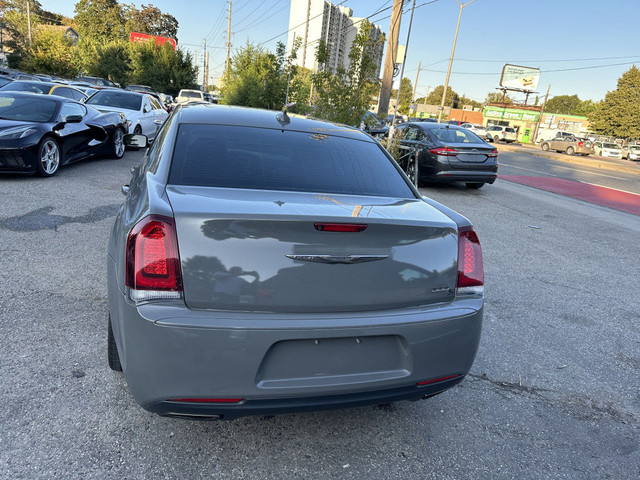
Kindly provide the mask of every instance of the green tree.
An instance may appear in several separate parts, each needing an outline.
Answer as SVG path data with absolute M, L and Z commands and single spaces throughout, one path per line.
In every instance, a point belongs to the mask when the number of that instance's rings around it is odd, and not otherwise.
M 472 107 L 476 108 L 480 108 L 483 106 L 482 102 L 477 101 L 469 98 L 464 96 L 461 96 L 458 103 L 459 103 L 459 107 L 461 108 L 466 105 L 472 106 Z
M 78 43 L 77 54 L 77 63 L 81 71 L 87 74 L 103 78 L 109 79 L 123 86 L 130 83 L 131 65 L 131 45 L 127 40 L 119 39 L 114 39 L 106 41 L 95 38 L 85 38 L 81 37 Z
M 248 42 L 244 47 L 238 50 L 232 59 L 229 71 L 223 87 L 223 100 L 225 104 L 246 106 L 270 109 L 279 109 L 285 104 L 287 84 L 289 80 L 289 101 L 303 101 L 302 97 L 304 93 L 302 77 L 297 76 L 298 69 L 293 63 L 296 57 L 297 50 L 301 43 L 302 39 L 298 37 L 288 57 L 283 43 L 278 43 L 275 54 Z
M 125 28 L 125 20 L 123 8 L 116 0 L 79 0 L 75 5 L 75 14 L 74 19 L 76 23 L 78 32 L 81 38 L 92 38 L 104 41 L 109 41 L 119 39 L 125 39 L 127 35 Z
M 375 54 L 384 38 L 375 39 L 370 34 L 372 25 L 366 20 L 361 23 L 360 29 L 353 42 L 349 55 L 349 69 L 340 66 L 335 74 L 330 71 L 320 71 L 312 76 L 316 92 L 315 99 L 315 115 L 321 118 L 351 125 L 359 125 L 364 114 L 368 109 L 374 96 L 378 90 L 379 81 L 376 77 L 377 65 L 375 61 Z M 319 65 L 323 65 L 328 59 L 326 46 L 322 41 L 318 48 L 316 56 Z
M 444 89 L 444 85 L 440 85 L 435 87 L 427 97 L 427 104 L 432 105 L 440 105 Z M 458 94 L 448 85 L 444 106 L 447 107 L 458 108 L 460 98 Z
M 70 39 L 64 38 L 64 32 L 58 29 L 43 25 L 33 30 L 33 39 L 32 46 L 25 52 L 20 63 L 20 67 L 28 72 L 51 74 L 64 77 L 73 77 L 78 73 L 78 68 L 76 62 L 75 47 Z
M 604 99 L 589 113 L 588 118 L 591 126 L 597 133 L 622 138 L 640 138 L 640 103 L 640 70 L 634 65 L 618 79 L 617 88 L 607 93 Z
M 513 99 L 509 95 L 505 95 L 501 92 L 491 92 L 486 95 L 485 104 L 492 103 L 504 103 L 510 105 L 514 103 Z
M 147 85 L 160 92 L 176 95 L 180 89 L 189 89 L 196 88 L 197 69 L 193 64 L 191 55 L 179 49 L 174 51 L 172 46 L 168 43 L 163 46 L 154 44 L 153 41 L 140 44 L 130 44 L 130 62 L 131 72 L 129 76 L 130 83 Z
M 410 105 L 412 100 L 413 91 L 413 87 L 410 79 L 406 77 L 402 79 L 400 89 L 400 96 L 399 101 L 398 112 L 402 114 L 408 114 Z M 395 100 L 397 98 L 398 90 L 394 88 L 391 93 L 391 98 Z
M 178 21 L 174 16 L 164 13 L 158 8 L 152 5 L 141 5 L 140 9 L 136 8 L 133 4 L 124 7 L 124 17 L 126 20 L 125 29 L 127 33 L 132 31 L 154 35 L 176 38 L 179 25 Z
M 549 99 L 545 107 L 545 111 L 551 113 L 561 114 L 576 115 L 580 108 L 582 102 L 577 95 L 558 95 Z

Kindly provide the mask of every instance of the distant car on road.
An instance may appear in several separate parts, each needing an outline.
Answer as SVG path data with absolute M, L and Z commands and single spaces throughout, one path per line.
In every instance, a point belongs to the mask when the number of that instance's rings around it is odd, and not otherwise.
M 203 102 L 207 101 L 205 96 L 205 92 L 199 90 L 185 89 L 181 89 L 176 99 L 176 104 L 184 104 L 194 102 Z
M 503 126 L 497 125 L 492 125 L 487 127 L 487 133 L 486 137 L 489 141 L 496 142 L 503 141 L 506 143 L 514 143 L 517 139 L 517 133 L 515 129 L 510 127 Z
M 559 134 L 551 140 L 543 141 L 540 148 L 544 151 L 548 151 L 550 150 L 560 152 L 564 152 L 570 155 L 577 154 L 584 156 L 594 153 L 593 144 L 587 139 L 579 138 L 572 135 Z
M 480 242 L 469 220 L 420 194 L 381 145 L 356 128 L 270 111 L 235 107 L 221 108 L 204 103 L 183 105 L 173 115 L 147 154 L 149 159 L 134 170 L 124 207 L 119 210 L 109 239 L 107 260 L 109 320 L 105 321 L 109 366 L 122 371 L 135 400 L 145 409 L 162 415 L 193 419 L 224 418 L 318 410 L 428 398 L 460 383 L 471 368 L 480 339 L 483 310 L 483 269 Z M 130 137 L 144 146 L 144 136 Z
M 97 92 L 86 101 L 86 104 L 91 106 L 103 112 L 111 111 L 123 113 L 129 124 L 128 133 L 144 134 L 151 138 L 155 137 L 157 130 L 168 116 L 167 112 L 156 98 L 151 95 L 117 89 L 104 89 Z
M 626 158 L 630 160 L 640 160 L 640 145 L 637 145 L 633 144 L 635 145 L 629 145 L 625 147 L 624 146 L 623 154 L 623 158 Z
M 486 183 L 493 183 L 497 177 L 498 164 L 497 160 L 498 152 L 495 148 L 467 129 L 450 125 L 427 122 L 411 122 L 396 127 L 393 140 L 397 148 L 396 159 L 407 175 L 417 187 L 427 182 L 447 183 L 457 181 L 465 182 L 467 187 L 476 189 L 481 187 Z
M 461 127 L 471 131 L 480 137 L 484 139 L 487 138 L 487 131 L 485 127 L 479 124 L 463 123 Z
M 618 145 L 614 143 L 597 141 L 594 144 L 594 151 L 595 155 L 609 158 L 613 158 L 622 159 L 622 148 Z
M 111 81 L 103 78 L 88 76 L 80 76 L 76 77 L 77 82 L 78 81 L 87 83 L 93 86 L 106 87 L 118 87 L 118 85 Z

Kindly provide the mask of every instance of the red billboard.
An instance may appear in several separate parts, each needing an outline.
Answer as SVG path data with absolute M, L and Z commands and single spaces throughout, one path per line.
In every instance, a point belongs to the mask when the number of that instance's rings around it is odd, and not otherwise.
M 153 39 L 156 45 L 160 45 L 164 46 L 166 42 L 169 42 L 172 46 L 175 51 L 176 47 L 176 41 L 171 38 L 146 34 L 137 32 L 130 32 L 130 41 L 134 43 L 143 43 L 149 41 Z

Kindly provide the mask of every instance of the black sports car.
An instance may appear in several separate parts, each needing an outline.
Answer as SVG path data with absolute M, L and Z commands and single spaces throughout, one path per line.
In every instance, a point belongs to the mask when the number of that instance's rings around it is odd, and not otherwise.
M 125 153 L 124 136 L 127 128 L 124 116 L 113 112 L 103 114 L 91 107 L 63 97 L 8 91 L 0 91 L 0 172 L 33 172 L 46 177 L 53 176 L 61 166 L 94 156 L 105 156 L 113 158 L 121 158 Z

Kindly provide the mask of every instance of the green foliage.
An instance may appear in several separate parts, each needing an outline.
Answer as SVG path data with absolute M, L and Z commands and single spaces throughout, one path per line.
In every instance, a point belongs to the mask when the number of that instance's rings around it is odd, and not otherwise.
M 440 105 L 442 100 L 442 96 L 444 91 L 444 85 L 440 85 L 435 87 L 427 97 L 427 104 L 434 105 Z M 448 85 L 444 106 L 447 107 L 458 108 L 460 98 L 458 94 Z
M 64 31 L 50 26 L 40 26 L 32 32 L 33 44 L 22 58 L 19 67 L 28 72 L 50 74 L 65 77 L 73 77 L 77 75 L 78 69 L 71 40 L 64 37 Z
M 177 19 L 171 15 L 162 13 L 160 9 L 152 5 L 142 5 L 139 10 L 133 4 L 124 7 L 124 17 L 126 18 L 125 29 L 127 33 L 132 31 L 154 35 L 176 38 L 179 25 Z
M 361 23 L 359 31 L 354 40 L 349 55 L 349 68 L 339 67 L 335 74 L 330 71 L 321 71 L 311 76 L 316 90 L 315 103 L 315 115 L 320 118 L 351 125 L 359 125 L 364 114 L 368 109 L 371 103 L 372 96 L 377 93 L 379 81 L 376 77 L 377 65 L 374 60 L 376 51 L 384 38 L 375 39 L 370 36 L 372 25 L 366 20 Z M 325 48 L 321 45 L 318 49 L 316 57 L 319 65 L 326 63 Z
M 270 109 L 279 109 L 285 104 L 287 93 L 287 81 L 290 81 L 289 101 L 301 101 L 304 94 L 304 76 L 297 76 L 297 67 L 293 65 L 299 47 L 302 39 L 298 37 L 290 54 L 287 58 L 285 46 L 279 42 L 275 54 L 271 53 L 264 49 L 248 42 L 233 56 L 228 74 L 223 89 L 223 100 L 225 104 Z
M 80 65 L 83 72 L 90 75 L 109 79 L 123 86 L 129 83 L 129 78 L 131 71 L 131 66 L 130 53 L 131 45 L 128 41 L 121 39 L 114 39 L 106 42 L 95 38 L 85 38 L 81 37 L 78 43 L 77 52 L 78 64 Z
M 505 95 L 501 92 L 489 92 L 485 100 L 485 104 L 490 103 L 504 103 L 510 105 L 514 103 L 513 99 L 509 95 Z
M 461 108 L 467 105 L 471 106 L 475 108 L 480 108 L 483 106 L 482 102 L 477 101 L 466 97 L 463 95 L 459 100 L 459 108 Z
M 405 115 L 409 113 L 409 107 L 411 103 L 412 99 L 413 91 L 413 87 L 410 79 L 405 77 L 401 80 L 399 103 L 398 112 Z M 391 93 L 391 98 L 395 100 L 397 98 L 398 90 L 394 88 Z
M 172 46 L 168 43 L 163 46 L 157 45 L 151 42 L 140 44 L 130 44 L 131 57 L 131 72 L 128 83 L 147 85 L 160 92 L 177 95 L 180 89 L 191 89 L 196 88 L 196 82 L 197 70 L 192 61 L 191 55 L 180 50 L 173 50 Z
M 88 39 L 97 39 L 103 41 L 110 41 L 118 39 L 124 39 L 128 36 L 125 30 L 125 20 L 122 6 L 115 0 L 79 0 L 75 5 L 75 15 L 74 19 L 77 25 L 77 30 L 81 38 Z
M 604 99 L 593 107 L 588 116 L 591 127 L 598 133 L 620 138 L 640 138 L 640 103 L 640 70 L 634 65 L 618 79 L 617 88 L 607 93 Z
M 560 95 L 552 97 L 546 104 L 545 111 L 551 113 L 575 115 L 582 102 L 577 95 Z

